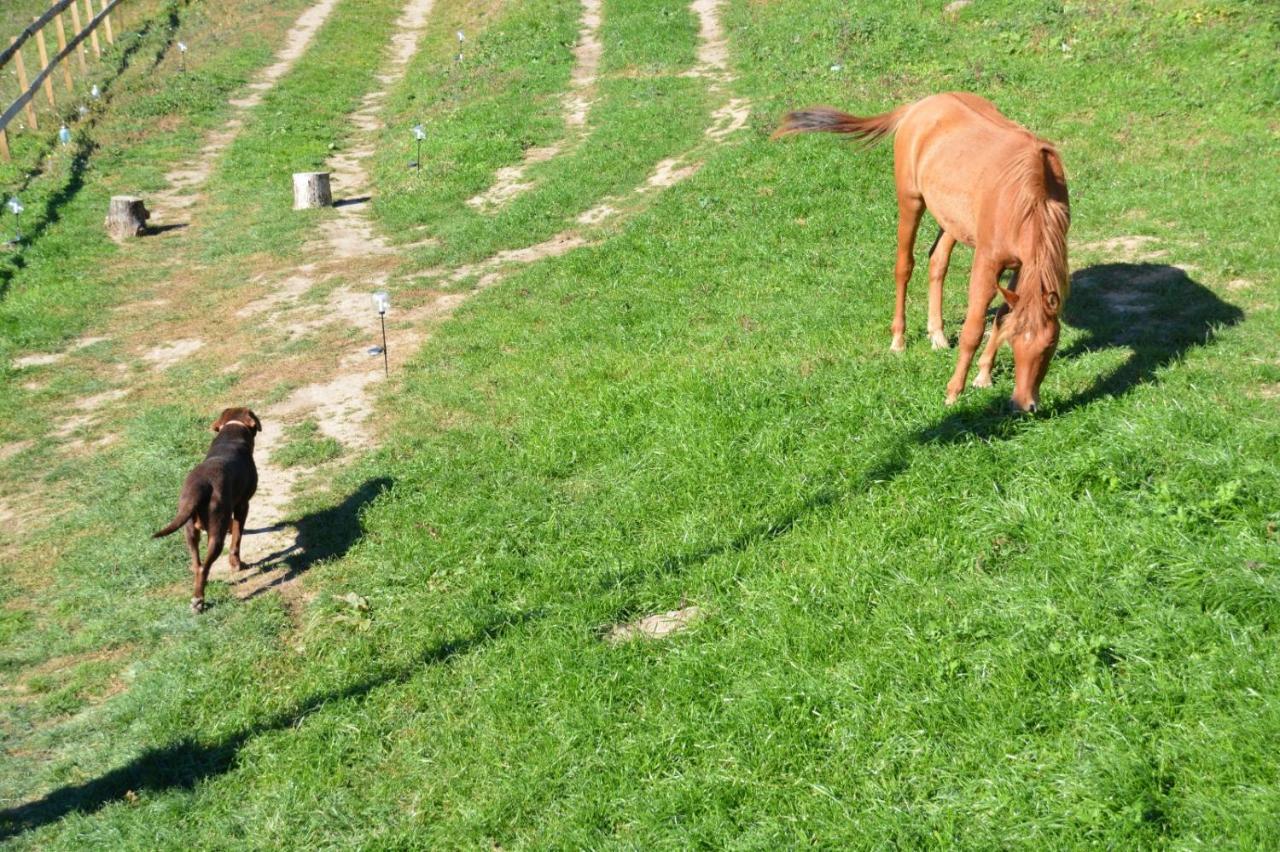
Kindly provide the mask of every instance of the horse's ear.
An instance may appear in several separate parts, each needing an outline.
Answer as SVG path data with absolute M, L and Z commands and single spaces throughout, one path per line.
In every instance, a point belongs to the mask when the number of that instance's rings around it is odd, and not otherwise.
M 1016 291 L 1010 290 L 1000 286 L 997 283 L 997 287 L 1007 303 L 1013 308 L 1017 307 L 1019 297 Z

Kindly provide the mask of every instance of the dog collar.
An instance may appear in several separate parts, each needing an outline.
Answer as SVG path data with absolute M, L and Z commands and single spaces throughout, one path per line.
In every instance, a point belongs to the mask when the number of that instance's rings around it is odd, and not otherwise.
M 252 431 L 252 427 L 242 422 L 232 420 L 234 421 L 229 421 L 220 428 L 225 428 L 231 425 L 237 425 Z

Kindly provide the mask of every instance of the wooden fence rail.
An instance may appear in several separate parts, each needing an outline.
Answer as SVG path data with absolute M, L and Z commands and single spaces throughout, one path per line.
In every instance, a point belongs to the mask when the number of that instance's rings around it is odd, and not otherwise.
M 72 54 L 77 54 L 81 73 L 86 73 L 88 69 L 83 42 L 90 40 L 96 57 L 102 55 L 97 28 L 103 28 L 108 44 L 115 43 L 110 15 L 123 0 L 98 0 L 98 11 L 94 7 L 94 0 L 51 0 L 51 8 L 38 16 L 0 52 L 0 71 L 12 61 L 16 68 L 21 94 L 0 113 L 0 154 L 7 162 L 10 158 L 7 133 L 10 122 L 24 110 L 31 129 L 39 129 L 33 99 L 42 88 L 51 109 L 57 109 L 52 76 L 60 64 L 67 91 L 73 91 L 71 64 L 68 60 Z M 33 38 L 36 44 L 40 60 L 40 70 L 28 80 L 22 53 L 22 46 Z M 43 29 L 52 22 L 55 26 L 58 52 L 50 59 Z M 67 39 L 62 13 L 68 10 L 72 13 L 73 36 Z M 87 22 L 82 28 L 79 5 L 82 1 Z

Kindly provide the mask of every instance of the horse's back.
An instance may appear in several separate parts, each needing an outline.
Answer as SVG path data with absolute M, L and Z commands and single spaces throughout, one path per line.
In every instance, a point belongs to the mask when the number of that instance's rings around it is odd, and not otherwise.
M 900 190 L 919 194 L 941 225 L 958 240 L 972 246 L 978 238 L 984 212 L 991 209 L 996 196 L 1004 189 L 1000 179 L 1010 161 L 1028 148 L 1045 144 L 1028 130 L 1002 114 L 989 100 L 973 94 L 960 92 L 932 95 L 910 105 L 899 124 L 895 141 L 895 165 Z

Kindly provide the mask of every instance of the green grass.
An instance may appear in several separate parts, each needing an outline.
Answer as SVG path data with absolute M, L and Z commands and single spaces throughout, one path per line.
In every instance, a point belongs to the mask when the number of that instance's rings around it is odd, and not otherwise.
M 293 467 L 301 465 L 311 467 L 330 461 L 340 456 L 343 451 L 341 443 L 330 437 L 321 434 L 317 423 L 313 419 L 286 427 L 286 442 L 273 457 L 276 463 L 285 467 Z
M 727 11 L 738 92 L 754 98 L 753 130 L 600 244 L 530 268 L 472 300 L 435 332 L 386 404 L 393 421 L 384 448 L 347 466 L 297 507 L 311 551 L 302 585 L 316 596 L 294 625 L 274 595 L 237 603 L 216 583 L 213 610 L 196 620 L 163 584 L 182 580 L 180 545 L 145 539 L 173 497 L 135 485 L 177 478 L 207 423 L 177 407 L 141 411 L 123 450 L 77 475 L 84 486 L 57 531 L 42 534 L 59 586 L 35 607 L 3 610 L 4 670 L 20 674 L 53 656 L 135 642 L 147 649 L 123 693 L 97 703 L 88 674 L 39 685 L 52 704 L 25 703 L 4 737 L 26 751 L 0 763 L 1 795 L 35 802 L 0 817 L 19 845 L 531 847 L 1269 847 L 1279 827 L 1280 514 L 1276 513 L 1277 259 L 1269 249 L 1279 180 L 1270 164 L 1277 75 L 1266 4 L 975 3 L 950 21 L 934 6 L 741 1 Z M 857 150 L 826 137 L 771 144 L 763 133 L 785 108 L 820 101 L 870 113 L 938 89 L 974 88 L 1061 146 L 1072 186 L 1075 284 L 1061 348 L 1042 390 L 1043 416 L 1009 420 L 1001 412 L 1012 381 L 1005 352 L 992 391 L 968 391 L 955 410 L 940 405 L 955 353 L 930 351 L 923 336 L 923 281 L 913 285 L 908 353 L 888 354 L 894 209 L 889 149 Z M 635 140 L 606 167 L 595 136 L 542 176 L 546 219 L 503 213 L 487 237 L 460 203 L 484 181 L 425 172 L 420 223 L 495 246 L 537 235 L 615 186 L 695 133 L 697 125 L 650 129 L 626 115 L 657 116 L 621 81 L 603 86 L 598 139 Z M 610 625 L 685 602 L 707 613 L 686 635 L 613 647 L 599 638 Z M 1151 235 L 1164 256 L 1121 263 L 1090 243 L 1121 235 Z M 958 251 L 944 311 L 953 331 L 962 313 L 969 252 Z M 459 141 L 479 124 L 462 107 L 441 135 Z M 439 41 L 419 68 L 444 78 L 451 62 Z M 519 159 L 509 141 L 477 154 L 490 167 Z M 388 199 L 378 210 L 386 227 L 419 214 Z M 639 63 L 629 54 L 606 39 L 606 68 Z M 378 184 L 389 195 L 394 156 L 384 141 Z M 471 244 L 445 244 L 440 258 L 470 257 Z M 696 90 L 675 97 L 706 110 Z

